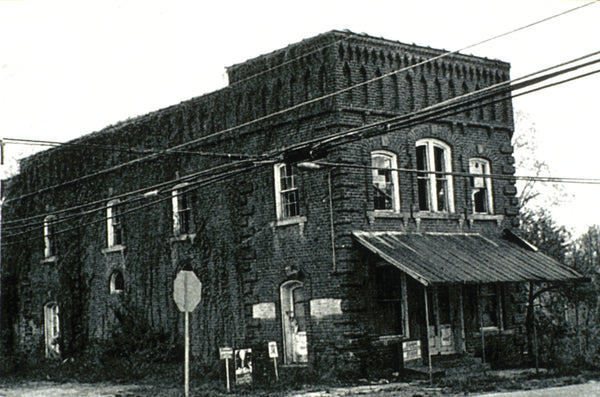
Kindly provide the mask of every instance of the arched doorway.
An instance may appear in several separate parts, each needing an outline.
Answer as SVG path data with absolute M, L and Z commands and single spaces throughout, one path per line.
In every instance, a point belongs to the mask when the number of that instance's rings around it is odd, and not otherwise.
M 280 290 L 281 301 L 282 321 L 284 360 L 285 364 L 300 364 L 308 362 L 307 336 L 306 330 L 307 326 L 307 302 L 302 282 L 295 280 L 291 280 L 281 285 Z

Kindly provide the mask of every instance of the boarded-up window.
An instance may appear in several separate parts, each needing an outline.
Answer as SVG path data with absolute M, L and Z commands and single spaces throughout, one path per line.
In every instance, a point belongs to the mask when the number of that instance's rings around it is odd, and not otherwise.
M 388 210 L 399 211 L 398 173 L 396 169 L 396 156 L 391 153 L 378 151 L 371 154 L 372 168 L 373 206 L 374 210 Z
M 481 213 L 494 214 L 493 207 L 492 182 L 490 176 L 489 178 L 490 170 L 489 160 L 477 158 L 473 158 L 469 160 L 469 172 L 471 175 L 471 184 L 472 194 L 471 194 L 473 210 L 474 213 Z

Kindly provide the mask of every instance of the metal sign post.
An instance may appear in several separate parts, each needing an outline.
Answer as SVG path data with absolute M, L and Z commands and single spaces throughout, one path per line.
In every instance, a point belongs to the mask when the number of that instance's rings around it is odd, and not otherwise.
M 233 357 L 233 349 L 230 347 L 221 347 L 220 349 L 219 347 L 220 358 L 221 360 L 225 360 L 226 372 L 226 382 L 227 392 L 230 392 L 230 385 L 229 364 L 229 360 L 234 358 Z
M 177 275 L 174 281 L 174 290 L 173 294 L 174 300 L 179 310 L 185 313 L 185 342 L 184 365 L 184 389 L 185 397 L 189 397 L 189 313 L 193 311 L 201 300 L 201 283 L 193 271 L 181 270 Z

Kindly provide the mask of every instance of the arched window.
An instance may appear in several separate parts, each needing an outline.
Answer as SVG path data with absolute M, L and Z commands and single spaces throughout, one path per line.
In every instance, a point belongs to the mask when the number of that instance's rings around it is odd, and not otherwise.
M 374 151 L 371 155 L 372 175 L 373 197 L 373 210 L 387 210 L 397 212 L 400 210 L 398 175 L 397 169 L 397 159 L 395 154 L 384 151 Z
M 183 184 L 176 186 L 172 192 L 172 198 L 173 232 L 176 237 L 186 235 L 191 233 L 192 227 L 191 223 L 192 223 L 190 192 L 185 190 L 186 184 Z
M 59 309 L 56 302 L 49 302 L 44 307 L 44 321 L 45 343 L 45 353 L 46 357 L 52 357 L 60 354 L 59 341 L 60 332 L 59 315 Z
M 56 216 L 50 215 L 44 218 L 43 228 L 44 238 L 44 259 L 51 259 L 55 256 L 57 252 L 56 245 Z
M 307 305 L 308 301 L 302 283 L 296 280 L 285 282 L 280 288 L 280 292 L 282 319 L 284 362 L 287 364 L 296 364 L 308 362 L 307 334 Z
M 123 244 L 123 230 L 121 220 L 120 209 L 119 205 L 120 201 L 118 200 L 112 200 L 108 202 L 107 207 L 106 215 L 107 219 L 107 243 L 108 247 L 118 246 Z
M 492 188 L 492 181 L 490 177 L 490 165 L 489 161 L 481 158 L 473 158 L 469 160 L 469 173 L 472 175 L 470 179 L 471 183 L 471 194 L 473 209 L 473 213 L 493 214 L 494 212 Z
M 453 180 L 451 175 L 447 174 L 452 172 L 451 157 L 451 150 L 449 146 L 443 142 L 435 139 L 423 139 L 416 142 L 416 163 L 418 171 L 428 171 L 417 173 L 419 207 L 421 211 L 442 212 L 454 212 L 453 189 Z
M 123 292 L 124 290 L 125 285 L 124 281 L 124 277 L 121 271 L 117 270 L 114 270 L 110 277 L 109 288 L 109 290 L 110 294 L 119 293 Z

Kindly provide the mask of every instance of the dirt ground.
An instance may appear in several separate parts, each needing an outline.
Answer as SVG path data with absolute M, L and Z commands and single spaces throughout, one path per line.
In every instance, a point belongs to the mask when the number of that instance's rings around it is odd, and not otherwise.
M 20 384 L 0 385 L 0 396 L 5 397 L 146 397 L 176 397 L 183 396 L 183 388 L 136 385 L 117 385 L 105 383 L 93 384 L 41 382 L 33 382 Z M 430 387 L 424 384 L 406 383 L 336 388 L 326 390 L 300 391 L 295 392 L 269 393 L 269 396 L 308 397 L 331 397 L 354 396 L 377 397 L 414 397 L 451 396 L 466 395 L 462 393 L 448 393 L 440 388 Z M 570 396 L 585 397 L 600 396 L 600 382 L 590 381 L 582 384 L 527 390 L 504 392 L 467 394 L 473 396 L 500 397 L 555 397 Z M 206 390 L 192 389 L 189 396 L 206 396 Z M 264 395 L 261 393 L 231 393 L 230 396 L 257 395 Z M 219 393 L 208 393 L 208 395 L 226 395 Z

